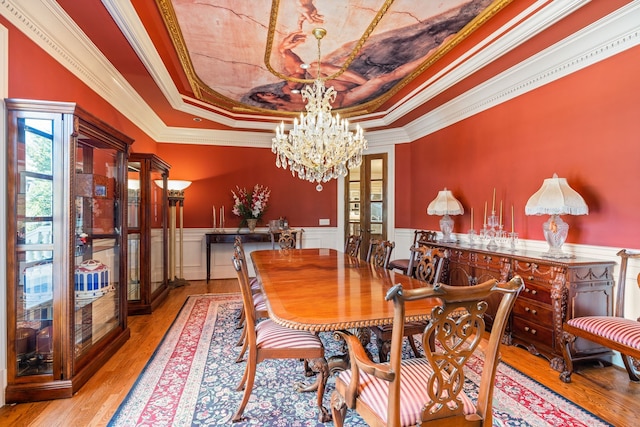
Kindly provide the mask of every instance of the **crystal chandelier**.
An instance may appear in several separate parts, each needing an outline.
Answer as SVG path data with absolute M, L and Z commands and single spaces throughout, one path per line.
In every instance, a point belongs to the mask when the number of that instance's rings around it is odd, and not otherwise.
M 307 101 L 305 106 L 306 114 L 302 113 L 294 121 L 293 128 L 285 135 L 284 122 L 276 127 L 276 135 L 272 140 L 272 152 L 276 154 L 276 166 L 290 169 L 293 175 L 297 174 L 300 179 L 318 183 L 316 190 L 322 191 L 322 183 L 348 174 L 348 169 L 361 165 L 363 151 L 368 147 L 362 128 L 358 125 L 355 132 L 350 132 L 348 120 L 331 114 L 331 103 L 335 100 L 337 93 L 333 87 L 326 88 L 324 82 L 320 77 L 320 41 L 326 34 L 326 29 L 316 28 L 312 31 L 318 43 L 317 76 L 312 86 L 306 85 L 301 93 L 303 100 Z

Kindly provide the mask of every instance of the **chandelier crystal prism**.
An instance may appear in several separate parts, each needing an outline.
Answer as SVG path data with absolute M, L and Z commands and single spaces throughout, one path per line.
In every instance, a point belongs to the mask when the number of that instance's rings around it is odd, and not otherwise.
M 290 169 L 293 175 L 301 179 L 318 183 L 317 190 L 322 191 L 322 183 L 348 174 L 348 169 L 362 165 L 362 153 L 368 146 L 361 127 L 357 124 L 355 132 L 349 131 L 349 122 L 338 114 L 332 115 L 332 104 L 335 100 L 337 93 L 333 87 L 326 88 L 320 73 L 320 63 L 321 59 L 320 48 L 321 39 L 327 34 L 324 28 L 317 28 L 312 31 L 318 44 L 317 76 L 312 85 L 306 85 L 300 94 L 305 102 L 306 115 L 303 111 L 298 118 L 294 119 L 293 128 L 286 135 L 283 121 L 276 129 L 276 134 L 272 141 L 272 152 L 276 154 L 276 166 Z

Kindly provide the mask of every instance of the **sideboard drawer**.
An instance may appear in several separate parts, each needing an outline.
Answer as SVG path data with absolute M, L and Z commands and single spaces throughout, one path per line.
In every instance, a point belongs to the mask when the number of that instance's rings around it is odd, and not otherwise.
M 530 299 L 545 304 L 551 305 L 552 301 L 549 287 L 544 287 L 531 281 L 524 280 L 525 288 L 522 290 L 518 299 L 523 298 Z
M 551 307 L 539 304 L 524 298 L 518 298 L 512 311 L 514 316 L 519 316 L 528 321 L 532 321 L 542 325 L 547 325 L 551 326 L 553 322 L 553 311 Z
M 535 345 L 540 345 L 544 347 L 553 349 L 554 345 L 554 335 L 550 323 L 547 327 L 540 324 L 529 321 L 518 316 L 514 316 L 512 326 L 513 335 L 515 339 L 519 338 L 524 342 L 528 342 Z

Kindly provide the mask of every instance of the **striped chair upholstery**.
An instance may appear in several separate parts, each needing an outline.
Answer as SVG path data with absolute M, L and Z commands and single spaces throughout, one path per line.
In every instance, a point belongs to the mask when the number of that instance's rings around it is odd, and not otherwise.
M 334 426 L 343 427 L 348 408 L 355 409 L 369 425 L 398 427 L 419 425 L 492 426 L 492 398 L 502 336 L 517 296 L 524 287 L 521 277 L 517 276 L 507 283 L 491 280 L 473 287 L 450 286 L 442 284 L 407 290 L 398 284 L 389 290 L 385 299 L 394 301 L 394 313 L 390 362 L 378 363 L 371 361 L 357 336 L 348 331 L 337 332 L 344 338 L 348 348 L 352 369 L 343 372 L 337 377 L 331 403 Z M 425 351 L 425 358 L 402 359 L 402 342 L 405 324 L 405 301 L 416 301 L 425 298 L 438 298 L 442 303 L 431 311 L 429 323 L 424 332 L 422 340 Z M 464 369 L 467 360 L 482 343 L 485 360 L 475 403 L 464 391 L 465 376 Z M 484 314 L 488 305 L 486 300 L 497 294 L 502 294 L 487 343 L 483 339 L 485 332 Z
M 400 426 L 414 426 L 421 420 L 421 413 L 425 403 L 430 399 L 426 389 L 423 385 L 428 383 L 434 372 L 429 362 L 425 359 L 404 359 L 401 363 L 402 380 L 400 384 Z M 389 382 L 361 371 L 358 388 L 359 400 L 382 420 L 388 420 L 388 408 Z M 469 415 L 475 413 L 476 407 L 471 398 L 461 390 L 458 397 L 462 403 L 464 415 Z M 346 384 L 351 382 L 351 370 L 340 372 L 339 379 Z M 447 404 L 453 409 L 455 403 L 451 401 Z M 448 374 L 443 377 L 448 381 Z
M 635 320 L 624 318 L 624 311 L 627 269 L 629 259 L 640 259 L 640 252 L 623 249 L 616 254 L 621 257 L 619 277 L 617 288 L 615 316 L 591 316 L 577 317 L 569 320 L 563 325 L 562 348 L 565 365 L 565 369 L 560 373 L 560 379 L 565 382 L 570 382 L 573 371 L 573 344 L 578 337 L 583 338 L 601 345 L 603 351 L 590 353 L 588 356 L 580 355 L 581 360 L 589 358 L 601 358 L 612 350 L 620 352 L 624 364 L 631 381 L 640 382 L 640 319 Z M 640 287 L 640 273 L 636 279 Z

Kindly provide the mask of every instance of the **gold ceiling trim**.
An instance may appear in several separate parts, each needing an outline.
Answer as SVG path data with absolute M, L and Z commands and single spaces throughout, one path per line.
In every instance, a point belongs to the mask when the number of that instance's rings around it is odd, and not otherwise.
M 273 0 L 270 16 L 270 21 L 265 50 L 264 63 L 268 70 L 275 76 L 286 81 L 309 84 L 313 84 L 316 79 L 302 79 L 284 75 L 273 68 L 270 61 L 273 50 L 273 44 L 279 10 L 280 0 Z M 325 81 L 335 79 L 345 72 L 356 57 L 364 44 L 394 1 L 395 0 L 386 0 L 378 12 L 356 44 L 344 63 L 339 70 L 329 76 L 319 79 Z
M 297 116 L 301 112 L 291 112 L 279 111 L 246 105 L 223 95 L 211 88 L 199 78 L 192 64 L 171 0 L 155 0 L 171 39 L 184 72 L 196 99 L 209 103 L 217 107 L 237 112 L 254 112 L 287 116 Z M 491 5 L 482 11 L 453 37 L 437 48 L 425 61 L 406 77 L 402 79 L 384 94 L 371 101 L 350 107 L 338 108 L 334 110 L 346 118 L 374 112 L 414 79 L 425 71 L 474 32 L 513 0 L 495 0 Z M 364 44 L 379 22 L 386 13 L 394 0 L 385 0 L 385 2 L 363 34 L 342 67 L 335 73 L 321 80 L 329 80 L 337 77 L 344 72 L 355 59 Z M 284 75 L 274 70 L 269 63 L 269 53 L 272 48 L 280 0 L 273 0 L 268 34 L 267 45 L 264 58 L 265 64 L 271 73 L 284 80 L 306 83 L 313 83 L 314 79 L 299 79 Z

